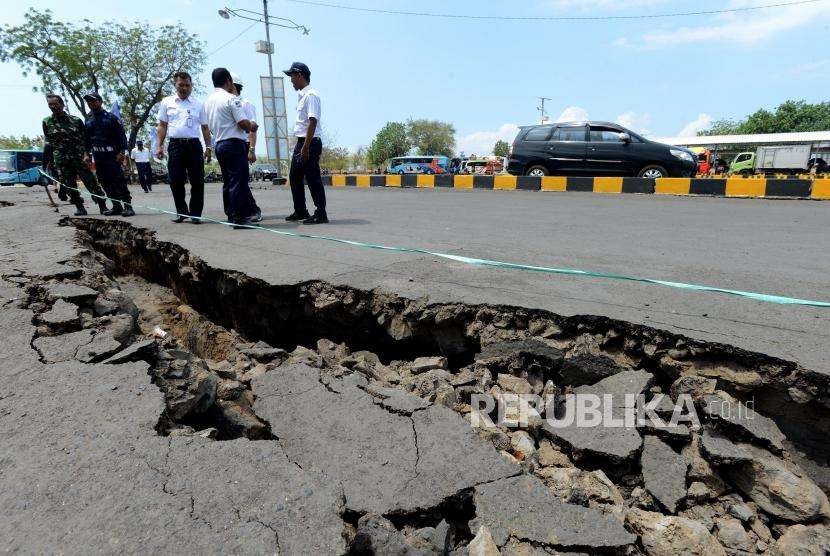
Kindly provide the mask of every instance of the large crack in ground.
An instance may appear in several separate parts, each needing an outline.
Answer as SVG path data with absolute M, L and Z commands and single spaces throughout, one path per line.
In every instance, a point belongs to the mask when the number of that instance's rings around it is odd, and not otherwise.
M 503 502 L 520 492 L 548 524 L 566 521 L 581 509 L 600 512 L 582 519 L 595 520 L 607 515 L 637 534 L 637 549 L 649 552 L 678 540 L 665 538 L 667 529 L 691 543 L 736 553 L 763 553 L 803 535 L 797 522 L 826 536 L 830 508 L 813 482 L 830 491 L 826 434 L 830 427 L 829 379 L 796 364 L 722 344 L 704 342 L 647 327 L 596 316 L 565 317 L 541 310 L 502 306 L 441 304 L 319 282 L 275 286 L 237 272 L 213 268 L 177 245 L 157 240 L 153 234 L 120 221 L 74 220 L 80 242 L 89 249 L 77 262 L 88 268 L 83 281 L 94 293 L 74 299 L 80 309 L 77 319 L 60 312 L 43 285 L 30 286 L 30 306 L 37 312 L 38 339 L 80 334 L 92 323 L 105 330 L 81 345 L 92 362 L 112 354 L 89 349 L 103 345 L 127 314 L 134 325 L 129 339 L 164 335 L 139 357 L 151 362 L 150 377 L 165 395 L 166 407 L 157 427 L 159 434 L 280 442 L 291 462 L 302 470 L 315 471 L 317 460 L 303 460 L 293 437 L 285 439 L 256 408 L 265 406 L 285 426 L 276 401 L 312 397 L 318 388 L 331 395 L 367 396 L 392 419 L 404 419 L 412 438 L 405 461 L 413 461 L 404 491 L 435 467 L 436 442 L 427 407 L 446 408 L 470 420 L 472 395 L 559 394 L 588 389 L 638 388 L 649 399 L 663 394 L 692 393 L 698 407 L 711 396 L 757 410 L 759 419 L 751 422 L 703 411 L 703 429 L 639 430 L 598 441 L 575 431 L 558 432 L 533 423 L 521 430 L 501 427 L 478 433 L 519 470 L 492 480 L 475 480 L 426 504 L 380 511 L 381 516 L 344 493 L 344 535 L 353 553 L 385 553 L 398 549 L 443 553 L 466 546 L 496 546 L 505 551 L 571 549 L 618 553 L 630 541 L 550 537 L 530 514 L 522 524 L 504 518 Z M 268 379 L 296 371 L 312 374 L 313 381 L 297 389 L 267 391 Z M 723 454 L 723 450 L 754 454 L 752 458 Z

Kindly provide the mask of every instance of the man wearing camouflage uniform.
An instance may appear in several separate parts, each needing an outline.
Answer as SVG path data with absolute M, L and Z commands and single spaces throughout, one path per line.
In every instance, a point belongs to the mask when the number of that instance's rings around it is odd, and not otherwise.
M 63 100 L 59 95 L 50 94 L 46 96 L 48 105 L 52 115 L 44 119 L 42 125 L 45 140 L 50 146 L 52 151 L 51 162 L 52 167 L 57 171 L 59 179 L 68 187 L 61 186 L 61 193 L 65 194 L 76 207 L 75 216 L 82 216 L 87 214 L 84 204 L 83 198 L 78 190 L 77 180 L 79 176 L 89 192 L 103 197 L 104 193 L 84 160 L 85 153 L 84 138 L 84 123 L 80 118 L 67 114 Z M 106 210 L 106 204 L 104 198 L 92 198 L 98 205 L 102 215 Z

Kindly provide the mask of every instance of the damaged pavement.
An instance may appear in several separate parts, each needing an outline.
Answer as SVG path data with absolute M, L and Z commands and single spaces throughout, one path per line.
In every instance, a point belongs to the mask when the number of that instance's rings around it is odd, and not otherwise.
M 0 374 L 0 508 L 0 535 L 8 552 L 158 552 L 318 554 L 826 554 L 830 549 L 830 477 L 826 436 L 830 419 L 830 378 L 789 361 L 602 317 L 563 317 L 546 311 L 514 307 L 440 303 L 316 282 L 277 286 L 235 271 L 215 268 L 176 245 L 123 222 L 88 219 L 53 222 L 32 218 L 38 208 L 22 205 L 6 218 L 0 264 Z M 526 428 L 472 428 L 472 395 L 559 394 L 575 392 L 693 399 L 702 417 L 701 427 L 606 429 L 555 428 L 532 420 Z M 32 234 L 9 236 L 13 219 L 35 222 Z M 743 409 L 740 414 L 723 411 L 723 400 Z

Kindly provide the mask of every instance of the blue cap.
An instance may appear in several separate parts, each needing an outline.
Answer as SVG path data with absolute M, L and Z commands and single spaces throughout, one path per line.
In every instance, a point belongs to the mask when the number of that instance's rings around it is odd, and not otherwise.
M 308 79 L 310 76 L 310 70 L 307 65 L 301 62 L 294 62 L 288 70 L 284 70 L 284 73 L 289 76 L 295 73 L 299 73 L 303 75 Z
M 92 99 L 100 101 L 104 101 L 100 95 L 97 91 L 91 90 L 89 90 L 83 94 L 83 98 L 86 100 L 88 99 Z

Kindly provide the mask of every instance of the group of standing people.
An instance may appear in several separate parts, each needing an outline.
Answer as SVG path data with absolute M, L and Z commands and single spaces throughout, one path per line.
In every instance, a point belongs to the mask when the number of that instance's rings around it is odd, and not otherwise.
M 240 79 L 225 68 L 215 68 L 212 73 L 213 91 L 203 103 L 192 97 L 192 77 L 183 71 L 173 74 L 174 94 L 164 98 L 159 105 L 155 158 L 164 159 L 167 141 L 168 175 L 176 212 L 175 223 L 190 222 L 200 225 L 204 202 L 204 164 L 210 161 L 214 153 L 221 169 L 223 180 L 223 206 L 228 220 L 237 228 L 262 221 L 262 214 L 249 187 L 249 164 L 256 161 L 255 149 L 258 127 L 254 105 L 241 97 L 242 84 Z M 102 98 L 93 90 L 83 97 L 92 112 L 85 122 L 67 113 L 62 98 L 57 95 L 47 95 L 47 101 L 52 114 L 43 121 L 44 137 L 53 149 L 53 166 L 67 186 L 66 193 L 77 209 L 76 215 L 85 215 L 84 202 L 75 185 L 79 177 L 98 204 L 103 215 L 134 216 L 126 178 L 121 167 L 126 158 L 127 141 L 123 126 L 115 116 L 103 109 Z M 305 64 L 296 62 L 285 72 L 299 94 L 294 132 L 296 145 L 292 158 L 289 178 L 294 208 L 286 220 L 314 224 L 327 223 L 326 203 L 319 163 L 322 150 L 321 133 L 321 104 L 319 96 L 310 85 L 311 72 Z M 136 164 L 142 189 L 146 192 L 151 190 L 150 154 L 139 140 L 130 155 Z M 308 185 L 316 211 L 310 215 L 306 206 L 304 179 Z M 98 181 L 89 169 L 90 152 L 94 158 Z M 114 205 L 108 210 L 98 180 Z M 188 204 L 185 185 L 190 182 L 190 199 Z

